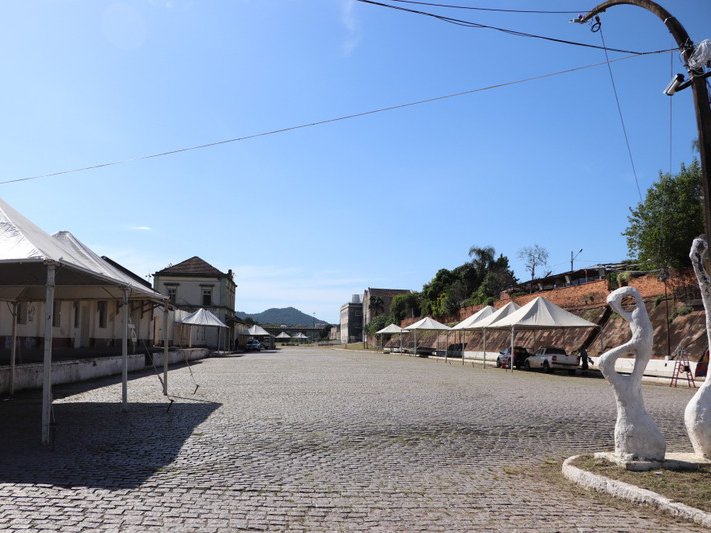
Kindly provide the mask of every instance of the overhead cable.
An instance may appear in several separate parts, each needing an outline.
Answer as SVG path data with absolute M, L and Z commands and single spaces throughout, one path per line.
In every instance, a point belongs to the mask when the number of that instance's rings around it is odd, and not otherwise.
M 485 12 L 513 13 L 518 14 L 566 14 L 577 15 L 583 12 L 588 12 L 590 9 L 586 9 L 574 11 L 561 11 L 539 10 L 531 10 L 513 9 L 499 8 L 479 7 L 459 5 L 438 3 L 425 2 L 412 0 L 390 0 L 396 2 L 417 5 L 423 5 L 433 7 L 470 10 Z
M 13 178 L 0 181 L 0 185 L 28 181 L 77 173 L 157 158 L 244 141 L 342 121 L 435 102 L 511 86 L 544 79 L 602 66 L 608 62 L 598 62 L 525 78 L 448 94 L 380 108 L 297 125 L 253 134 L 196 145 L 120 160 L 49 173 L 18 178 Z M 638 57 L 638 55 L 628 55 L 609 61 L 613 62 L 622 61 Z
M 602 46 L 563 39 L 498 27 L 446 16 L 426 11 L 417 10 L 394 5 L 372 0 L 356 0 L 358 2 L 429 17 L 445 22 L 466 27 L 481 29 L 488 29 L 501 32 L 507 34 L 521 37 L 532 38 L 575 46 L 597 49 L 628 54 L 643 55 L 656 54 L 668 52 L 668 49 L 641 52 L 615 48 L 607 48 Z

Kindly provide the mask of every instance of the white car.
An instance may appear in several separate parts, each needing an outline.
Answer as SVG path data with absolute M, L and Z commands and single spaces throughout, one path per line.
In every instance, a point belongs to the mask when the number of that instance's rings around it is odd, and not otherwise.
M 567 354 L 564 349 L 555 347 L 542 347 L 537 350 L 534 355 L 527 358 L 524 362 L 524 367 L 526 370 L 535 369 L 541 369 L 550 374 L 555 369 L 565 369 L 571 374 L 575 374 L 575 369 L 579 366 L 580 362 L 579 356 Z

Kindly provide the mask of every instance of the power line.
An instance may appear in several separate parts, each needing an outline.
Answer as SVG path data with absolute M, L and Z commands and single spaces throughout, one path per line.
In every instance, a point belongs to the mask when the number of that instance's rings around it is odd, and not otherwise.
M 359 2 L 410 13 L 434 18 L 441 21 L 470 28 L 495 30 L 507 34 L 522 37 L 539 39 L 564 44 L 576 46 L 630 54 L 639 55 L 645 55 L 662 53 L 670 51 L 670 49 L 640 52 L 614 48 L 607 48 L 596 45 L 546 36 L 498 27 L 441 15 L 435 13 L 407 8 L 384 3 L 373 0 L 355 0 Z
M 566 14 L 577 15 L 577 14 L 589 12 L 589 9 L 586 9 L 574 11 L 561 11 L 539 10 L 530 10 L 512 9 L 498 8 L 478 7 L 458 5 L 437 3 L 425 2 L 410 0 L 390 0 L 396 2 L 417 5 L 423 5 L 433 7 L 470 10 L 485 12 L 515 13 L 518 14 Z
M 636 185 L 640 201 L 640 203 L 643 201 L 638 178 L 631 149 L 628 135 L 620 103 L 608 54 L 606 49 L 604 47 L 608 70 L 616 103 L 619 116 L 624 136 L 628 154 Z M 597 22 L 597 30 L 600 34 L 602 45 L 605 46 L 605 42 L 601 24 L 599 18 L 596 18 Z
M 336 117 L 258 133 L 165 151 L 147 155 L 60 171 L 0 181 L 0 185 L 28 181 L 77 173 L 157 158 L 239 142 L 298 130 L 367 116 L 459 97 L 544 79 L 602 66 L 610 62 L 622 61 L 638 57 L 638 55 L 629 55 L 606 62 L 601 62 L 579 66 L 521 79 L 424 99 Z

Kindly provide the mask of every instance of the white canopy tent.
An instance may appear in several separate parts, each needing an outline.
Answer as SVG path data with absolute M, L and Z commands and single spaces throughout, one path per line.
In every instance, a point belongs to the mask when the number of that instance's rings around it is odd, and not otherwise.
M 511 329 L 511 354 L 514 352 L 515 333 L 516 329 L 530 330 L 543 329 L 599 327 L 593 323 L 563 309 L 542 297 L 537 297 L 529 303 L 492 325 L 492 329 Z
M 265 329 L 260 326 L 255 324 L 256 325 L 254 325 L 248 329 L 248 334 L 252 336 L 270 336 L 271 334 L 265 330 Z
M 417 355 L 417 330 L 426 331 L 439 331 L 437 332 L 445 331 L 449 332 L 452 329 L 428 316 L 406 327 L 407 331 L 414 333 L 414 355 Z
M 291 338 L 291 336 L 285 332 L 281 331 L 276 337 L 278 339 L 282 340 L 286 340 Z
M 486 348 L 486 332 L 487 328 L 491 328 L 492 324 L 493 324 L 521 308 L 514 302 L 510 302 L 498 310 L 470 325 L 468 329 L 475 330 L 483 330 L 483 346 L 484 350 L 483 363 L 483 367 L 486 368 L 486 357 L 487 353 Z
M 393 323 L 376 332 L 375 335 L 381 335 L 381 345 L 382 343 L 382 335 L 400 333 L 400 351 L 402 351 L 402 333 L 408 331 Z M 382 350 L 382 345 L 381 348 Z
M 299 332 L 291 337 L 294 339 L 302 340 L 308 340 L 308 338 L 303 332 Z
M 218 351 L 220 348 L 220 334 L 221 328 L 229 328 L 220 319 L 211 312 L 203 308 L 201 308 L 196 311 L 188 315 L 182 319 L 181 323 L 192 326 L 213 327 L 218 327 Z M 189 346 L 192 347 L 192 327 L 191 330 L 189 340 Z
M 128 304 L 130 300 L 147 300 L 164 306 L 164 348 L 167 353 L 167 298 L 142 284 L 105 261 L 68 232 L 61 232 L 51 236 L 45 232 L 6 203 L 0 199 L 0 299 L 12 303 L 13 328 L 13 341 L 11 351 L 10 389 L 12 394 L 14 385 L 17 325 L 17 303 L 23 301 L 34 301 L 43 302 L 45 307 L 44 322 L 43 390 L 42 399 L 42 444 L 49 444 L 50 438 L 52 339 L 52 326 L 55 300 L 84 299 L 114 299 L 122 302 L 123 317 L 122 353 L 123 357 L 122 410 L 127 411 L 128 337 Z M 167 355 L 165 356 L 163 391 L 167 395 Z
M 495 312 L 494 306 L 488 305 L 481 309 L 454 326 L 453 325 L 452 330 L 459 331 L 463 336 L 465 331 L 475 329 L 471 327 L 479 321 L 489 316 Z M 462 365 L 464 365 L 464 349 L 465 345 L 464 340 L 462 340 Z

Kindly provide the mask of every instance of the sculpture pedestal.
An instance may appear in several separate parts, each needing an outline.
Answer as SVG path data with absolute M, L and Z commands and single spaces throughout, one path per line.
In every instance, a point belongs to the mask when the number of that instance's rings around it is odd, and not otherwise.
M 699 470 L 700 466 L 711 465 L 711 460 L 702 457 L 692 453 L 666 453 L 664 460 L 659 461 L 653 460 L 643 460 L 622 456 L 613 452 L 596 452 L 593 456 L 597 459 L 603 459 L 615 464 L 626 470 L 640 472 L 661 469 L 681 471 L 692 471 Z

